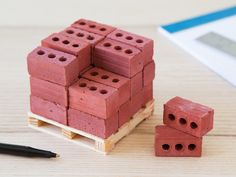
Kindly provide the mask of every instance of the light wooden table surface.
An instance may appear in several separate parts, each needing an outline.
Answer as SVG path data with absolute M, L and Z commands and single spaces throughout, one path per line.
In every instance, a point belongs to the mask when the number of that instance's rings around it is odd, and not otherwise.
M 39 43 L 40 39 L 62 28 L 0 28 L 0 84 L 0 142 L 13 143 L 33 146 L 39 148 L 48 149 L 59 153 L 61 157 L 57 159 L 34 159 L 18 157 L 14 157 L 6 155 L 0 155 L 0 176 L 65 176 L 162 176 L 160 177 L 171 176 L 179 177 L 186 176 L 229 176 L 236 177 L 236 89 L 199 62 L 156 32 L 156 27 L 124 27 L 123 28 L 155 39 L 156 78 L 154 84 L 154 93 L 156 101 L 155 114 L 152 118 L 144 122 L 128 136 L 121 140 L 109 156 L 105 156 L 63 140 L 36 131 L 31 129 L 27 126 L 27 112 L 29 108 L 29 87 L 26 63 L 26 54 Z M 166 158 L 154 156 L 154 127 L 158 124 L 162 124 L 162 105 L 169 99 L 177 95 L 190 99 L 215 108 L 215 113 L 214 130 L 204 137 L 203 144 L 203 153 L 201 158 Z

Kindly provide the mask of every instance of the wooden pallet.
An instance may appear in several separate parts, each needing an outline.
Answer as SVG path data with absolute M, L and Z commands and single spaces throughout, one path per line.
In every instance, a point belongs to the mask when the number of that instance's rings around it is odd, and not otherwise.
M 115 146 L 116 143 L 124 137 L 128 135 L 134 128 L 144 120 L 151 116 L 153 114 L 154 108 L 154 100 L 153 100 L 149 102 L 148 102 L 145 107 L 141 109 L 134 115 L 130 121 L 126 123 L 121 127 L 119 129 L 117 132 L 106 139 L 103 139 L 99 137 L 93 135 L 73 128 L 59 123 L 49 119 L 43 117 L 32 113 L 33 112 L 29 112 L 28 115 L 29 126 L 34 129 L 53 135 L 57 137 L 62 138 L 83 146 L 101 153 L 106 154 L 110 152 Z

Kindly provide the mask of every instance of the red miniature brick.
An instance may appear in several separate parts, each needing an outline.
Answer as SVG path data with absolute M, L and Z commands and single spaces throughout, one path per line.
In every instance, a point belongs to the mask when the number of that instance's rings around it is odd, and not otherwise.
M 153 100 L 153 84 L 151 81 L 151 83 L 143 87 L 143 91 L 142 89 L 143 95 L 143 106 L 145 106 L 149 101 Z
M 118 93 L 117 89 L 92 81 L 86 80 L 88 79 L 81 78 L 81 79 L 70 87 L 69 88 L 69 106 L 74 109 L 75 109 L 88 113 L 101 118 L 106 119 L 110 117 L 115 113 L 118 112 L 119 106 L 119 100 Z
M 61 34 L 72 38 L 76 40 L 82 40 L 89 43 L 93 47 L 99 42 L 103 40 L 104 38 L 105 37 L 97 34 L 96 34 L 86 31 L 85 31 L 77 28 L 69 27 L 67 28 L 61 32 L 59 33 Z
M 103 36 L 107 36 L 110 33 L 116 29 L 117 28 L 100 23 L 95 22 L 90 20 L 82 19 L 77 20 L 79 21 L 74 22 L 71 26 L 75 28 L 77 28 L 93 33 L 98 34 Z
M 144 65 L 143 74 L 143 85 L 145 86 L 149 84 L 154 80 L 155 76 L 155 64 L 153 60 L 152 62 L 148 63 L 145 67 Z
M 102 84 L 107 85 L 114 88 L 118 90 L 119 102 L 119 106 L 123 104 L 128 100 L 130 99 L 130 79 L 124 77 L 113 73 L 102 69 L 100 68 L 94 67 L 82 75 L 82 77 Z
M 130 109 L 131 107 L 130 111 L 132 112 L 130 112 L 132 116 L 135 114 L 142 108 L 144 100 L 143 102 L 143 91 L 141 91 L 139 92 L 135 95 L 131 97 L 131 105 Z
M 31 95 L 39 97 L 45 100 L 59 104 L 66 107 L 68 106 L 68 96 L 67 98 L 68 89 L 64 86 L 63 86 L 53 83 L 43 80 L 32 77 L 30 77 L 30 83 Z
M 30 95 L 30 102 L 31 112 L 38 115 L 45 117 L 45 118 L 53 120 L 65 125 L 67 125 L 67 108 L 58 104 L 51 102 L 45 100 L 35 96 Z
M 143 84 L 143 79 L 142 72 L 140 72 L 138 73 L 130 79 L 131 85 L 131 97 L 135 95 L 142 90 Z
M 197 137 L 201 137 L 211 130 L 213 127 L 213 120 L 214 110 L 208 107 L 179 97 L 175 97 L 167 102 L 164 106 L 164 120 L 163 118 L 164 123 L 171 127 L 175 128 L 182 131 L 190 134 Z
M 177 157 L 199 157 L 201 156 L 202 148 L 202 138 L 195 137 L 175 129 L 165 126 L 156 126 L 155 139 L 155 154 L 156 156 Z
M 102 119 L 92 115 L 73 109 L 69 109 L 68 112 L 68 124 L 69 126 L 94 135 L 102 138 L 105 139 L 112 135 L 113 133 L 117 132 L 118 128 L 118 113 L 116 113 L 110 117 L 106 119 Z
M 119 111 L 119 128 L 131 119 L 132 116 L 131 111 L 132 107 L 131 109 L 131 100 L 128 100 L 127 102 L 120 106 Z
M 109 39 L 106 39 L 96 45 L 94 53 L 94 62 L 95 66 L 101 67 L 112 72 L 119 74 L 126 77 L 130 78 L 132 77 L 143 69 L 143 65 L 144 57 L 139 49 L 136 48 L 120 42 Z
M 42 46 L 50 48 L 74 55 L 77 57 L 79 66 L 78 65 L 79 68 L 78 73 L 90 66 L 91 62 L 91 49 L 90 44 L 82 40 L 76 40 L 70 37 L 65 36 L 61 34 L 53 33 L 55 34 L 53 34 L 41 41 L 42 45 Z
M 61 52 L 51 49 L 44 47 L 38 47 L 32 51 L 27 57 L 28 69 L 30 75 L 37 78 L 53 82 L 62 85 L 67 86 L 73 83 L 77 80 L 79 67 L 78 61 L 75 56 Z
M 108 37 L 109 38 L 131 45 L 138 48 L 144 53 L 145 59 L 144 65 L 145 65 L 151 61 L 152 61 L 153 53 L 154 44 L 153 40 L 149 39 L 145 37 L 128 32 L 124 31 L 120 29 L 116 29 L 116 30 L 109 34 Z

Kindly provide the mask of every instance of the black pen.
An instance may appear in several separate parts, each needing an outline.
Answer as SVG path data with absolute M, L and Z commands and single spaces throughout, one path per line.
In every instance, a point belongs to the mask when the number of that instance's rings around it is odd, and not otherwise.
M 14 145 L 10 144 L 6 144 L 0 143 L 0 154 L 6 154 L 19 156 L 30 157 L 37 157 L 48 158 L 52 158 L 59 157 L 59 155 L 55 153 L 49 151 L 37 149 L 28 146 Z

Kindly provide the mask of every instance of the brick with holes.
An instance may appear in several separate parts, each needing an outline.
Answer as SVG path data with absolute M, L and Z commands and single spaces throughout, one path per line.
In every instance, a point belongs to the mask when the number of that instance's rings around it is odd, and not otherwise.
M 50 119 L 56 121 L 65 125 L 67 125 L 67 108 L 64 106 L 57 104 L 53 102 L 48 101 L 38 97 L 31 95 L 30 98 L 30 104 L 31 112 L 38 115 L 42 116 L 48 119 Z
M 143 106 L 147 104 L 145 103 L 147 103 L 152 100 L 153 100 L 153 82 L 151 82 L 151 83 L 143 87 L 143 91 L 142 89 L 143 95 Z
M 93 47 L 99 42 L 103 40 L 104 38 L 105 37 L 97 34 L 96 34 L 86 31 L 76 28 L 72 27 L 69 27 L 59 33 L 60 34 L 73 38 L 76 40 L 82 40 L 89 43 Z
M 153 55 L 153 48 L 154 44 L 153 40 L 142 36 L 125 31 L 120 29 L 117 29 L 115 30 L 106 37 L 113 39 L 114 40 L 115 40 L 131 45 L 140 49 L 144 54 L 145 58 L 144 65 L 152 61 Z
M 143 86 L 143 79 L 142 74 L 143 76 L 142 72 L 138 72 L 137 74 L 133 76 L 130 80 L 131 84 L 131 97 L 132 97 L 142 90 Z
M 154 80 L 155 76 L 155 65 L 154 61 L 151 61 L 151 62 L 144 66 L 143 73 L 143 86 L 147 86 L 149 84 Z
M 82 78 L 76 82 L 76 83 L 69 87 L 69 104 L 71 108 L 79 110 L 93 115 L 100 118 L 105 119 L 106 119 L 110 117 L 115 114 L 114 113 L 118 112 L 119 106 L 119 99 L 118 90 L 112 87 L 92 81 Z
M 93 33 L 98 34 L 104 36 L 106 36 L 116 29 L 115 27 L 110 26 L 100 23 L 85 19 L 80 19 L 78 20 L 71 25 L 72 27 L 77 28 Z
M 130 99 L 130 79 L 124 77 L 102 69 L 100 68 L 94 67 L 82 75 L 82 77 L 88 79 L 102 84 L 107 85 L 114 88 L 118 90 L 119 102 L 119 106 L 123 104 L 128 100 Z
M 214 111 L 213 109 L 203 105 L 184 99 L 180 97 L 174 97 L 166 103 L 164 105 L 164 115 L 163 122 L 167 125 L 197 137 L 201 137 L 211 130 L 213 127 L 213 121 Z
M 120 127 L 130 120 L 132 116 L 131 111 L 132 110 L 131 105 L 131 100 L 128 100 L 127 102 L 120 106 L 119 111 L 119 127 Z
M 109 117 L 106 119 L 102 119 L 98 117 L 92 115 L 75 109 L 71 109 L 71 107 L 68 111 L 68 124 L 69 126 L 80 130 L 94 135 L 104 139 L 109 137 L 110 136 L 118 130 L 118 113 L 116 113 L 110 117 Z
M 78 73 L 79 73 L 85 69 L 90 66 L 91 62 L 91 49 L 90 44 L 82 40 L 74 40 L 76 39 L 57 33 L 55 33 L 46 38 L 41 41 L 42 45 L 42 46 L 50 48 L 64 52 L 76 56 L 78 61 L 79 67 Z
M 51 49 L 44 47 L 38 47 L 32 51 L 27 57 L 28 71 L 30 75 L 36 78 L 42 79 L 45 80 L 65 86 L 71 85 L 73 83 L 77 80 L 78 74 L 79 66 L 77 58 L 73 55 L 72 55 L 52 49 Z
M 48 101 L 56 103 L 66 107 L 68 106 L 68 96 L 67 98 L 68 92 L 68 88 L 64 86 L 60 85 L 47 81 L 32 77 L 30 77 L 30 83 L 31 95 L 39 97 Z
M 159 125 L 161 126 L 156 126 L 155 131 L 155 154 L 156 156 L 175 157 L 199 157 L 201 156 L 202 148 L 202 138 L 200 138 L 190 135 L 178 130 L 168 127 L 164 125 Z
M 142 71 L 143 67 L 144 56 L 143 56 L 141 51 L 138 49 L 132 46 L 113 40 L 109 39 L 106 39 L 99 43 L 95 46 L 94 55 L 93 57 L 95 66 L 101 67 L 107 70 L 121 75 L 130 78 L 132 77 L 139 72 Z

